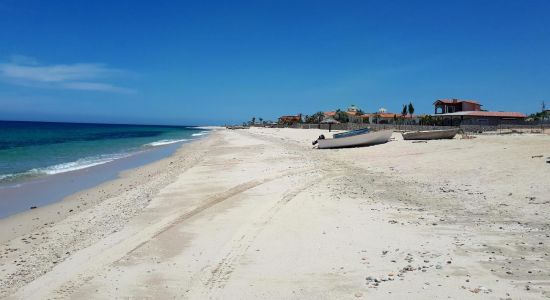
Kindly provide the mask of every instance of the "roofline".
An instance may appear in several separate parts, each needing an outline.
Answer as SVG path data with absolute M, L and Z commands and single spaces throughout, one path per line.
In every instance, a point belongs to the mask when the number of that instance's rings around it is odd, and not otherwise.
M 473 100 L 472 100 L 452 99 L 452 98 L 450 99 L 438 99 L 433 103 L 434 105 L 438 102 L 444 102 L 446 101 L 451 103 L 455 103 L 457 104 L 463 102 L 471 103 L 476 104 L 482 106 L 484 106 L 477 101 Z M 455 100 L 457 101 L 455 102 L 451 102 Z

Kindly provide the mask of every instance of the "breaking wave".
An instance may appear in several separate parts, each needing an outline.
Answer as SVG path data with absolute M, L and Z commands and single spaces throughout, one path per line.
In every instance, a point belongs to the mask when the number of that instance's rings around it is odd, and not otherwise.
M 171 144 L 175 143 L 188 141 L 188 139 L 173 139 L 171 140 L 161 140 L 146 144 L 146 146 L 153 146 L 153 147 L 165 145 Z

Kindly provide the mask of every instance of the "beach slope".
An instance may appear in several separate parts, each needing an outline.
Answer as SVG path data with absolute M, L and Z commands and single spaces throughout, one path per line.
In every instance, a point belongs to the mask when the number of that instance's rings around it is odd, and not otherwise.
M 490 136 L 419 143 L 403 141 L 397 133 L 391 142 L 373 147 L 332 150 L 311 149 L 311 141 L 324 131 L 312 130 L 252 128 L 248 130 L 219 130 L 200 141 L 185 146 L 173 156 L 156 163 L 127 172 L 118 179 L 55 204 L 3 220 L 0 253 L 0 296 L 10 299 L 77 298 L 103 299 L 107 298 L 268 299 L 344 299 L 355 298 L 395 299 L 468 298 L 478 296 L 487 299 L 538 299 L 550 296 L 550 198 L 549 164 L 545 160 L 550 154 L 550 137 L 542 135 Z

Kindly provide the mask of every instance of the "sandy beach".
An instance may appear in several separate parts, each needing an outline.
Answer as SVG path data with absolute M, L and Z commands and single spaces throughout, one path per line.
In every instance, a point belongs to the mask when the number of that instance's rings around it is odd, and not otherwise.
M 59 202 L 0 220 L 0 298 L 13 299 L 144 299 L 471 299 L 550 299 L 550 175 L 550 136 L 538 134 L 478 135 L 473 138 L 421 142 L 404 141 L 397 132 L 389 143 L 370 147 L 332 150 L 312 149 L 311 141 L 327 131 L 316 130 L 252 128 L 247 130 L 214 130 L 208 137 L 184 146 L 171 157 L 125 172 L 117 179 L 71 196 Z

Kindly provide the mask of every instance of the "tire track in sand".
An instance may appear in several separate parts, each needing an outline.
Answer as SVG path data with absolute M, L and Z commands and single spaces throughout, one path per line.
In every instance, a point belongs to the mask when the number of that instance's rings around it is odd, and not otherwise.
M 266 211 L 253 221 L 248 223 L 236 236 L 238 237 L 232 240 L 228 250 L 224 253 L 219 261 L 214 268 L 205 268 L 195 281 L 200 281 L 191 284 L 191 286 L 199 289 L 192 292 L 199 294 L 192 296 L 188 295 L 189 298 L 201 297 L 213 297 L 218 289 L 223 289 L 235 269 L 236 265 L 246 254 L 255 240 L 277 214 L 282 209 L 299 194 L 321 182 L 329 175 L 323 172 L 316 176 L 309 174 L 312 178 L 303 182 L 300 186 L 295 187 L 289 190 Z
M 118 232 L 76 253 L 70 257 L 70 261 L 82 267 L 77 270 L 68 268 L 66 264 L 60 264 L 45 275 L 37 279 L 16 292 L 12 297 L 26 299 L 39 295 L 46 297 L 65 297 L 69 295 L 76 289 L 90 280 L 106 266 L 117 262 L 146 244 L 157 236 L 196 215 L 238 194 L 266 183 L 280 178 L 310 171 L 309 167 L 280 173 L 260 179 L 250 180 L 207 198 L 203 204 L 191 209 L 183 208 L 156 222 L 141 229 L 128 233 Z

